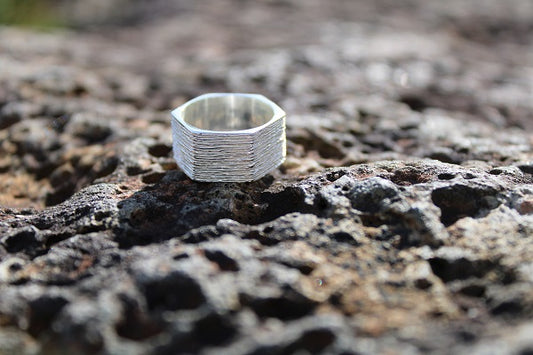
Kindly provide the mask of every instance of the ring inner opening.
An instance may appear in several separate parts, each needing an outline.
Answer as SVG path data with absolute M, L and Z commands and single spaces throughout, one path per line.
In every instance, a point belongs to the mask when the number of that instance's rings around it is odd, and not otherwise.
M 213 97 L 206 98 L 188 105 L 183 113 L 183 120 L 187 123 L 195 127 L 206 130 L 223 131 L 227 131 L 249 129 L 265 124 L 273 117 L 274 111 L 269 105 L 257 99 L 245 96 L 233 95 Z

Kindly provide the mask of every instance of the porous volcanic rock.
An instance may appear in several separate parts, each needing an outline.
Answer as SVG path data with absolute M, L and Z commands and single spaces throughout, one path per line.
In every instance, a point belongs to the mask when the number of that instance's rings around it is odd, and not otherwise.
M 527 0 L 446 1 L 263 1 L 161 2 L 132 1 L 122 17 L 116 14 L 125 1 L 88 1 L 64 7 L 74 29 L 43 32 L 0 27 L 0 353 L 32 354 L 100 353 L 105 354 L 248 354 L 501 353 L 528 354 L 533 351 L 533 26 L 533 3 Z M 189 180 L 172 159 L 169 110 L 200 93 L 221 91 L 258 92 L 272 99 L 287 111 L 288 160 L 261 180 L 248 183 L 200 183 Z

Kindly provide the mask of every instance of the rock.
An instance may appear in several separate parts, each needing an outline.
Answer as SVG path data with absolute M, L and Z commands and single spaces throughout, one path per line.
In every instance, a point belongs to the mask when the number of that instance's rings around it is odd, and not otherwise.
M 101 143 L 112 134 L 113 130 L 110 126 L 110 120 L 104 117 L 100 117 L 85 113 L 77 113 L 71 117 L 65 128 L 66 133 L 78 138 L 81 138 L 87 141 L 87 143 Z
M 530 338 L 533 309 L 533 174 L 531 37 L 532 5 L 528 0 L 475 2 L 419 0 L 391 5 L 389 1 L 309 2 L 289 0 L 246 3 L 234 0 L 194 4 L 157 2 L 91 0 L 60 5 L 46 4 L 71 30 L 39 32 L 4 26 L 0 31 L 0 332 L 0 353 L 225 354 L 318 353 L 526 353 L 533 348 Z M 261 92 L 287 110 L 287 163 L 260 180 L 247 183 L 197 183 L 187 178 L 172 159 L 169 111 L 202 92 Z
M 39 105 L 34 104 L 27 102 L 19 102 L 13 101 L 7 103 L 1 108 L 0 113 L 0 129 L 5 129 L 14 124 L 20 121 L 25 118 L 37 116 L 40 112 L 40 108 Z

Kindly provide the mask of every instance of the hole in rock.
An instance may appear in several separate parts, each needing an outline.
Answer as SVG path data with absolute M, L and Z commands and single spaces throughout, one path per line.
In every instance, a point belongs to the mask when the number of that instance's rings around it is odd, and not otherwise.
M 484 276 L 485 274 L 494 269 L 495 264 L 488 260 L 474 260 L 474 261 L 464 258 L 452 259 L 448 259 L 437 257 L 429 259 L 429 263 L 434 274 L 440 278 L 445 282 L 456 280 L 464 280 L 473 277 L 479 278 Z
M 285 353 L 289 354 L 302 352 L 302 350 L 310 353 L 311 354 L 321 353 L 321 352 L 335 341 L 336 336 L 332 330 L 328 329 L 312 329 L 304 332 L 300 338 L 286 348 Z
M 411 95 L 405 95 L 400 98 L 400 102 L 404 103 L 410 107 L 413 111 L 421 112 L 428 107 L 428 106 L 424 99 L 416 95 L 409 94 Z
M 223 252 L 219 250 L 205 250 L 204 252 L 207 259 L 217 264 L 222 271 L 239 271 L 240 269 L 238 263 L 233 259 L 228 256 Z
M 149 309 L 153 310 L 159 308 L 171 310 L 190 309 L 194 309 L 205 303 L 205 297 L 198 283 L 188 275 L 178 272 L 173 272 L 161 279 L 149 282 L 144 285 L 144 292 Z
M 301 188 L 295 187 L 288 187 L 283 190 L 278 192 L 264 192 L 261 197 L 262 203 L 266 203 L 269 205 L 258 219 L 256 224 L 259 224 L 271 221 L 277 218 L 294 212 L 307 213 L 314 213 L 314 207 L 305 203 L 305 193 Z
M 137 301 L 121 294 L 119 297 L 123 307 L 123 312 L 122 319 L 115 325 L 115 329 L 118 335 L 124 338 L 135 340 L 143 340 L 158 334 L 163 330 L 163 327 L 151 318 L 141 310 Z
M 440 188 L 433 191 L 431 196 L 433 202 L 441 211 L 441 221 L 444 225 L 449 226 L 453 224 L 458 220 L 465 217 L 482 217 L 488 214 L 490 210 L 495 208 L 500 203 L 489 201 L 489 197 L 495 196 L 497 192 L 490 187 L 484 190 L 464 185 L 453 185 Z
M 154 145 L 149 147 L 148 150 L 149 154 L 155 157 L 167 157 L 171 151 L 173 147 L 163 144 L 156 144 Z
M 253 298 L 249 296 L 241 296 L 241 303 L 250 307 L 259 317 L 266 318 L 272 317 L 283 320 L 287 320 L 300 318 L 310 313 L 316 306 L 314 302 L 303 297 L 303 296 L 296 294 L 290 294 L 279 297 L 259 298 Z
M 201 319 L 195 324 L 193 333 L 199 344 L 221 345 L 230 341 L 236 335 L 236 330 L 229 320 L 217 314 L 212 313 Z
M 55 317 L 68 302 L 65 298 L 58 296 L 43 296 L 34 300 L 29 303 L 29 313 L 30 311 L 29 320 L 28 333 L 35 337 L 49 328 Z

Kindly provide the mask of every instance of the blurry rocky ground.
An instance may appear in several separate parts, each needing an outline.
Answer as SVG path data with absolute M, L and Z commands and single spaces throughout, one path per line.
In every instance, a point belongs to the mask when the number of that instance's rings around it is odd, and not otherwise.
M 342 1 L 300 0 L 242 1 L 50 1 L 33 12 L 6 12 L 11 1 L 3 0 L 3 21 L 24 23 L 41 29 L 0 28 L 0 353 L 218 354 L 363 353 L 499 353 L 530 354 L 533 350 L 533 5 L 530 0 L 470 0 Z M 284 165 L 260 181 L 242 184 L 197 183 L 188 179 L 172 160 L 169 110 L 200 93 L 219 91 L 263 93 L 287 110 L 288 157 Z

